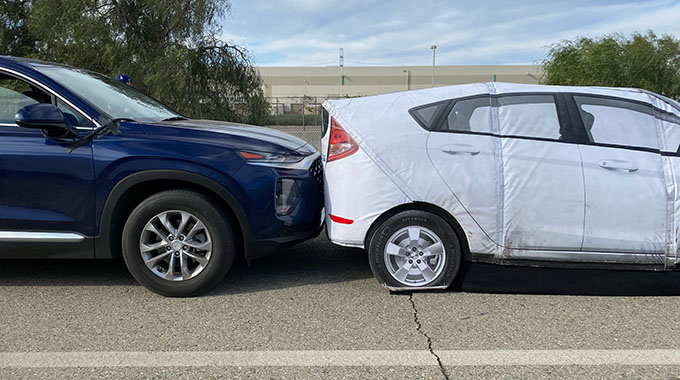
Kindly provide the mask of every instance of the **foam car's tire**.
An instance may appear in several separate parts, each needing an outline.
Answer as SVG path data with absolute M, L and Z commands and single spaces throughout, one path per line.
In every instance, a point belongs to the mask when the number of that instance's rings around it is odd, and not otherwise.
M 399 213 L 387 219 L 378 226 L 370 239 L 368 251 L 371 268 L 375 277 L 380 283 L 389 288 L 412 289 L 439 287 L 447 287 L 452 283 L 459 269 L 462 255 L 460 243 L 456 234 L 447 222 L 438 216 L 431 213 L 419 210 L 407 210 Z
M 223 279 L 233 264 L 236 247 L 233 230 L 227 218 L 210 198 L 196 192 L 180 190 L 170 190 L 155 194 L 141 202 L 131 213 L 124 227 L 122 238 L 122 251 L 127 268 L 137 281 L 152 291 L 165 296 L 194 296 L 211 289 Z

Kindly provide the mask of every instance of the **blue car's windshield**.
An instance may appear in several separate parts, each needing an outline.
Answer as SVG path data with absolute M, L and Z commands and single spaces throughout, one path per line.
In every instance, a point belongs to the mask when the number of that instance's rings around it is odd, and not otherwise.
M 112 118 L 127 118 L 142 121 L 154 121 L 177 117 L 181 116 L 154 99 L 123 83 L 109 79 L 102 75 L 87 71 L 62 66 L 34 65 L 35 69 L 77 94 Z

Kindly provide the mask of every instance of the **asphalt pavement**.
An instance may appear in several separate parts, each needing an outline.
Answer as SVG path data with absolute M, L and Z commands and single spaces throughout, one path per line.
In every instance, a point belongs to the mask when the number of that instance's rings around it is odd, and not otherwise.
M 475 264 L 464 265 L 454 286 L 447 291 L 392 295 L 373 279 L 364 251 L 334 246 L 321 237 L 251 263 L 239 260 L 225 281 L 209 294 L 193 298 L 166 298 L 153 294 L 137 284 L 120 261 L 44 261 L 13 260 L 0 262 L 0 379 L 71 378 L 179 378 L 308 379 L 327 378 L 354 379 L 533 379 L 587 378 L 592 379 L 680 379 L 680 273 L 522 268 Z

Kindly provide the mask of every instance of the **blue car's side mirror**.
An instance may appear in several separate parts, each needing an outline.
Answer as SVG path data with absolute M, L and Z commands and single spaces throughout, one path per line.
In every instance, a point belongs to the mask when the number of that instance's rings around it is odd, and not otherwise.
M 51 138 L 69 138 L 74 137 L 78 134 L 68 124 L 61 110 L 57 107 L 51 104 L 44 104 L 34 104 L 23 107 L 15 114 L 15 123 L 19 126 L 25 128 L 38 129 L 42 130 L 46 137 Z

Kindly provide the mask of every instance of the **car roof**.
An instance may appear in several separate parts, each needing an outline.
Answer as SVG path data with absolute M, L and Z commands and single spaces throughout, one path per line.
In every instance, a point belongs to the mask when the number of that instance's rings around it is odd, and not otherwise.
M 64 67 L 73 68 L 70 66 L 53 62 L 50 62 L 32 58 L 20 57 L 4 55 L 0 55 L 0 63 L 4 60 L 23 66 L 27 68 L 33 68 L 34 65 L 50 66 L 57 67 Z

